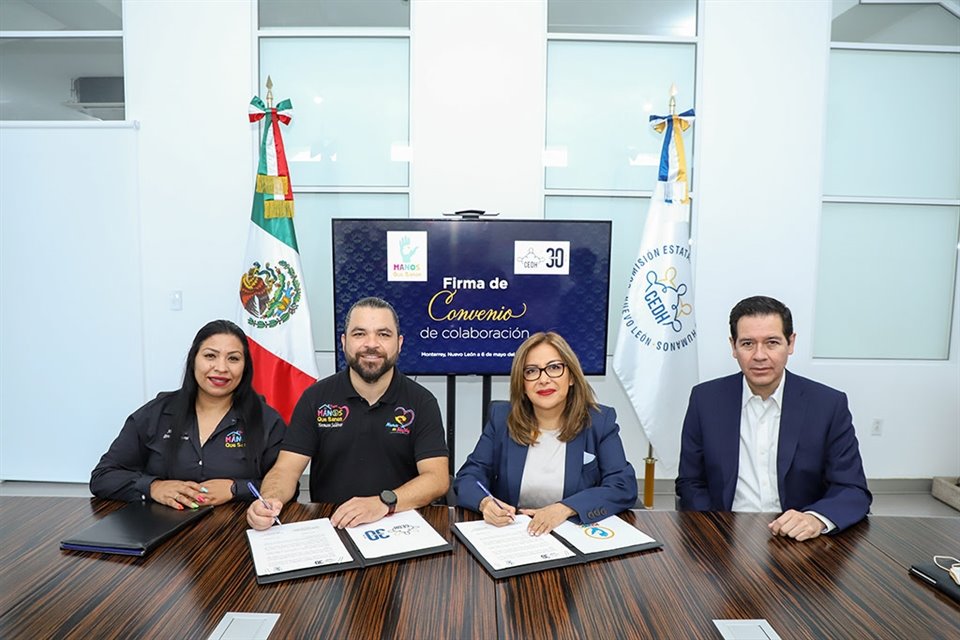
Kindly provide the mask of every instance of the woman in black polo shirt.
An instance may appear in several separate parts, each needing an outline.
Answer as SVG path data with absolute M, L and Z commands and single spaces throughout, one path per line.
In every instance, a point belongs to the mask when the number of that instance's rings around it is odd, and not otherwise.
M 215 320 L 202 327 L 195 337 L 187 356 L 183 381 L 180 390 L 160 394 L 130 416 L 117 437 L 91 474 L 90 489 L 96 497 L 133 501 L 149 499 L 177 509 L 223 504 L 235 498 L 252 500 L 247 481 L 257 485 L 276 460 L 285 429 L 281 417 L 252 389 L 253 365 L 246 336 L 236 324 L 226 320 Z

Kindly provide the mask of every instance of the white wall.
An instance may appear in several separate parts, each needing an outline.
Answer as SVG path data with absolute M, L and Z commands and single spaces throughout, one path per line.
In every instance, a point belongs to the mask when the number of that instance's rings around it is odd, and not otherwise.
M 63 481 L 85 480 L 126 415 L 142 401 L 144 390 L 144 336 L 141 323 L 140 238 L 137 210 L 137 132 L 129 123 L 38 123 L 34 126 L 17 123 L 0 127 L 0 381 L 0 478 Z
M 196 330 L 209 319 L 234 319 L 250 215 L 256 162 L 252 143 L 256 127 L 248 122 L 247 106 L 256 88 L 251 84 L 256 61 L 252 49 L 254 24 L 251 3 L 246 0 L 218 0 L 212 3 L 183 0 L 140 0 L 124 3 L 124 30 L 127 118 L 140 121 L 140 210 L 142 219 L 145 356 L 146 386 L 153 393 L 179 387 L 185 355 Z M 170 310 L 171 292 L 182 291 L 183 311 Z
M 812 360 L 810 334 L 813 321 L 830 9 L 828 2 L 712 0 L 703 6 L 703 63 L 698 103 L 694 224 L 701 377 L 708 378 L 736 371 L 727 344 L 726 317 L 732 304 L 745 295 L 765 293 L 781 298 L 794 310 L 799 344 L 790 369 L 845 390 L 849 394 L 869 478 L 905 478 L 960 474 L 960 372 L 956 346 L 958 313 L 955 318 L 950 362 L 828 362 Z M 254 127 L 247 123 L 246 106 L 255 90 L 254 12 L 248 0 L 186 1 L 139 0 L 124 3 L 127 116 L 139 120 L 139 205 L 142 240 L 144 379 L 148 397 L 179 384 L 185 352 L 197 327 L 213 317 L 232 317 L 248 222 L 255 163 Z M 542 217 L 542 146 L 545 71 L 544 8 L 541 2 L 470 2 L 414 0 L 412 8 L 412 215 L 427 216 L 464 207 L 488 208 L 512 216 Z M 603 402 L 617 407 L 629 457 L 640 471 L 647 444 L 613 375 L 592 380 Z M 466 456 L 479 434 L 480 380 L 463 377 L 458 383 L 458 464 Z M 170 311 L 168 298 L 173 290 L 183 291 L 183 311 Z M 443 379 L 423 380 L 445 406 Z M 866 435 L 872 417 L 884 419 L 884 436 Z M 110 363 L 102 360 L 84 375 L 109 377 Z M 104 443 L 118 431 L 126 411 L 103 430 Z M 311 300 L 312 313 L 327 313 L 333 301 Z M 332 353 L 319 354 L 321 373 L 332 372 Z M 505 397 L 505 383 L 495 382 L 494 397 Z
M 736 370 L 727 342 L 729 309 L 738 299 L 761 292 L 783 300 L 793 311 L 798 347 L 788 366 L 792 370 L 843 390 L 848 394 L 868 478 L 900 478 L 956 475 L 960 469 L 960 368 L 957 355 L 958 315 L 955 311 L 950 361 L 934 362 L 813 360 L 812 343 L 823 157 L 830 26 L 830 2 L 757 1 L 709 1 L 704 5 L 702 92 L 698 107 L 698 164 L 695 207 L 696 293 L 701 378 L 708 379 Z M 871 436 L 869 430 L 872 419 L 882 418 L 882 436 Z M 850 318 L 849 322 L 870 322 L 865 318 Z
M 546 7 L 544 3 L 489 0 L 482 2 L 414 1 L 411 6 L 412 126 L 411 217 L 439 217 L 441 213 L 465 209 L 478 209 L 501 213 L 501 217 L 543 217 L 543 169 L 541 159 L 545 134 L 545 53 Z

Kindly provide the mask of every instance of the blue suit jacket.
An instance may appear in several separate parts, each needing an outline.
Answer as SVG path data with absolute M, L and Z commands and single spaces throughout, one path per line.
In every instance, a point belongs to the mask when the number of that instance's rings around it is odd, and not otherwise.
M 782 510 L 814 511 L 830 519 L 840 531 L 863 519 L 867 514 L 872 498 L 867 486 L 846 395 L 839 391 L 787 371 L 784 385 L 777 458 L 778 491 Z M 681 509 L 701 511 L 731 511 L 738 478 L 739 446 L 743 375 L 738 374 L 702 383 L 692 390 L 683 428 L 679 471 L 676 487 Z
M 635 506 L 637 495 L 637 479 L 632 465 L 626 460 L 614 409 L 602 405 L 599 411 L 590 411 L 591 424 L 566 445 L 563 503 L 576 511 L 580 522 L 593 522 Z M 506 422 L 510 407 L 508 401 L 491 402 L 488 421 L 474 450 L 459 471 L 454 483 L 459 505 L 477 511 L 484 494 L 477 484 L 479 479 L 500 501 L 517 506 L 528 447 L 517 443 L 510 438 Z

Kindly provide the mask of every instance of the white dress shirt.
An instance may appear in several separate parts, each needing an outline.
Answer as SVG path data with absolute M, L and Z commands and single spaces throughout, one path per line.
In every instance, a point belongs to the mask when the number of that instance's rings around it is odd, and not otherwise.
M 738 477 L 732 507 L 732 511 L 755 512 L 782 512 L 779 496 L 777 465 L 780 423 L 783 403 L 783 390 L 786 376 L 783 375 L 776 390 L 765 400 L 752 392 L 745 377 L 742 383 L 742 399 Z M 837 528 L 828 518 L 814 511 L 806 511 L 819 519 L 824 525 L 823 534 Z
M 742 402 L 740 430 L 738 479 L 732 506 L 733 511 L 756 512 L 780 512 L 781 508 L 778 489 L 777 458 L 784 380 L 784 375 L 775 391 L 765 400 L 753 394 L 745 377 L 742 384 Z

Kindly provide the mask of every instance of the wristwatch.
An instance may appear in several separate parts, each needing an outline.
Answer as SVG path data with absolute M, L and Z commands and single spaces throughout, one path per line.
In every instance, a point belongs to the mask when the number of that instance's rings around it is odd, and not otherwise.
M 390 490 L 383 490 L 379 495 L 379 499 L 386 505 L 388 506 L 388 511 L 387 515 L 393 514 L 395 512 L 398 499 L 394 491 Z

